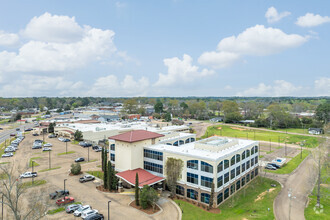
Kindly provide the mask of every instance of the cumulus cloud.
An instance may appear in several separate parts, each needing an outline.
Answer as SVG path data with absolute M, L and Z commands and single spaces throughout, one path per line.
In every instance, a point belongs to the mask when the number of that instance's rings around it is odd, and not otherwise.
M 18 44 L 19 42 L 19 36 L 17 34 L 11 33 L 7 33 L 4 31 L 0 30 L 0 46 L 14 46 Z
M 279 13 L 278 12 L 275 7 L 270 7 L 265 14 L 266 20 L 267 18 L 268 23 L 272 23 L 280 21 L 281 19 L 285 17 L 290 15 L 291 13 L 287 11 L 286 11 Z
M 315 95 L 322 96 L 330 96 L 330 78 L 325 77 L 321 77 L 323 78 L 320 78 L 314 81 L 315 93 Z
M 271 97 L 286 96 L 290 96 L 299 95 L 299 93 L 302 89 L 302 87 L 293 85 L 293 84 L 284 80 L 275 80 L 272 85 L 267 85 L 264 83 L 260 83 L 257 87 L 253 87 L 246 90 L 242 92 L 237 93 L 237 96 L 264 96 Z
M 200 64 L 210 66 L 214 68 L 223 68 L 231 65 L 237 61 L 241 57 L 245 55 L 263 56 L 275 54 L 290 48 L 298 47 L 307 41 L 309 37 L 305 37 L 295 34 L 285 34 L 282 30 L 274 28 L 267 28 L 262 25 L 256 25 L 256 26 L 248 28 L 237 36 L 233 36 L 222 39 L 217 46 L 217 50 L 210 52 L 206 52 L 201 55 L 198 60 Z
M 307 13 L 303 16 L 298 17 L 296 23 L 298 26 L 305 27 L 311 27 L 318 26 L 325 23 L 329 23 L 330 21 L 330 17 L 326 16 L 322 16 L 318 14 L 308 13 Z
M 106 97 L 113 96 L 145 96 L 147 93 L 149 85 L 149 80 L 145 77 L 141 77 L 140 79 L 136 80 L 135 80 L 133 76 L 127 74 L 121 82 L 115 75 L 109 75 L 107 76 L 98 78 L 87 93 L 88 96 L 108 96 Z
M 214 74 L 214 71 L 206 69 L 199 70 L 199 67 L 192 64 L 193 60 L 191 56 L 184 54 L 182 60 L 177 57 L 172 58 L 164 59 L 164 65 L 167 66 L 168 70 L 167 74 L 159 73 L 159 77 L 158 81 L 153 85 L 155 86 L 166 87 L 180 84 L 184 84 L 195 81 L 197 79 Z

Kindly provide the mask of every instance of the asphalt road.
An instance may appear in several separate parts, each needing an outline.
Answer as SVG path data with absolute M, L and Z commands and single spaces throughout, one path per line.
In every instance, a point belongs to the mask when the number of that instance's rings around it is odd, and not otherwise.
M 23 124 L 18 126 L 14 128 L 9 130 L 5 130 L 1 132 L 0 133 L 0 143 L 4 142 L 5 140 L 9 138 L 11 133 L 13 133 L 17 134 L 16 128 L 20 128 L 20 131 L 24 132 L 24 129 L 31 128 L 32 128 L 35 126 L 31 123 L 27 124 Z

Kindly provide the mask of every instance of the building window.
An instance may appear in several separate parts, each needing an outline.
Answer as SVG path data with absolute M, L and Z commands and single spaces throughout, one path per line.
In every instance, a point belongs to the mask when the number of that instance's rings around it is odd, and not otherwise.
M 178 146 L 179 144 L 179 142 L 177 141 L 175 142 L 174 142 L 173 146 Z
M 217 169 L 217 173 L 221 172 L 222 170 L 223 172 L 223 161 L 222 161 L 218 164 Z
M 229 180 L 229 172 L 228 172 L 224 174 L 224 184 L 226 184 Z
M 251 155 L 255 154 L 254 153 L 254 147 L 252 147 L 251 150 Z
M 258 174 L 258 168 L 256 168 L 255 171 L 255 176 L 259 175 Z
M 173 145 L 170 143 L 166 143 L 166 145 Z
M 233 166 L 235 163 L 235 157 L 234 155 L 231 159 L 231 164 L 229 165 Z
M 212 178 L 201 176 L 201 185 L 206 187 L 211 188 L 213 182 L 213 178 Z
M 217 178 L 217 188 L 221 187 L 223 184 L 223 176 L 221 176 Z
M 190 138 L 190 142 L 195 142 L 195 138 Z
M 235 191 L 235 184 L 232 184 L 230 188 L 230 191 L 232 195 Z
M 145 161 L 144 162 L 144 169 L 155 172 L 163 174 L 163 165 L 161 165 Z
M 111 144 L 110 146 L 110 150 L 113 151 L 115 151 L 115 144 Z
M 251 167 L 254 166 L 254 158 L 252 158 L 251 161 Z
M 250 155 L 250 150 L 246 150 L 246 157 L 247 159 Z
M 189 138 L 185 140 L 185 143 L 190 143 L 190 138 Z
M 240 162 L 240 154 L 236 154 L 236 163 Z
M 242 174 L 245 170 L 245 163 L 243 163 L 242 166 Z
M 250 174 L 247 174 L 246 181 L 247 182 L 251 181 L 250 180 Z
M 201 193 L 201 202 L 209 204 L 210 196 L 210 194 L 205 193 Z
M 242 160 L 244 160 L 246 156 L 245 150 L 242 154 Z
M 198 192 L 192 189 L 187 189 L 187 197 L 195 200 L 198 200 Z
M 252 171 L 251 174 L 251 181 L 254 177 L 254 171 Z
M 187 162 L 187 168 L 198 170 L 198 160 L 190 160 L 188 161 Z
M 163 152 L 154 151 L 152 150 L 144 149 L 144 157 L 153 159 L 163 161 Z
M 236 190 L 239 190 L 240 188 L 240 181 L 239 179 L 236 183 Z
M 195 184 L 198 184 L 198 175 L 196 174 L 194 174 L 187 172 L 187 182 Z
M 184 187 L 180 186 L 181 185 L 176 185 L 176 194 L 184 196 Z
M 243 177 L 242 180 L 242 188 L 245 184 L 245 177 Z
M 234 179 L 235 177 L 235 169 L 232 169 L 231 172 L 231 179 Z
M 110 159 L 111 161 L 115 161 L 115 154 L 110 153 L 112 154 L 110 154 Z
M 229 188 L 227 188 L 226 190 L 225 188 L 224 195 L 224 200 L 228 198 L 229 196 Z
M 258 156 L 256 156 L 255 159 L 255 164 L 259 163 L 258 162 Z
M 229 160 L 224 160 L 224 169 L 225 169 L 229 168 Z
M 250 161 L 247 161 L 246 164 L 246 169 L 248 170 L 250 167 Z
M 219 193 L 217 197 L 217 205 L 219 205 L 223 200 L 223 193 Z
M 255 152 L 258 152 L 258 146 L 255 146 Z
M 236 167 L 236 175 L 237 177 L 240 173 L 240 166 Z
M 213 166 L 205 162 L 201 161 L 201 171 L 212 173 L 213 173 Z

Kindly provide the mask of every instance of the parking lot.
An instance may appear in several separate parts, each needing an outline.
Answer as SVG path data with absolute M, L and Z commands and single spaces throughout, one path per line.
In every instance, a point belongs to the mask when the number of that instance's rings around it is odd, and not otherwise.
M 43 136 L 32 136 L 32 134 L 27 134 L 26 137 L 19 146 L 19 148 L 14 157 L 8 158 L 0 158 L 1 162 L 9 162 L 19 174 L 20 173 L 33 170 L 27 166 L 31 158 L 39 165 L 34 167 L 34 171 L 38 172 L 38 177 L 34 179 L 45 179 L 47 183 L 37 188 L 45 189 L 44 199 L 52 205 L 48 209 L 53 209 L 58 208 L 54 200 L 49 200 L 49 194 L 57 190 L 63 190 L 64 186 L 64 179 L 66 179 L 66 190 L 70 190 L 70 196 L 74 197 L 75 201 L 80 202 L 84 205 L 88 204 L 94 209 L 96 209 L 107 218 L 108 206 L 108 201 L 111 200 L 110 211 L 111 219 L 178 219 L 178 212 L 175 206 L 168 200 L 161 200 L 163 211 L 155 216 L 149 216 L 127 205 L 134 199 L 134 194 L 128 195 L 113 193 L 106 193 L 98 191 L 95 187 L 101 182 L 97 179 L 93 181 L 80 184 L 79 179 L 83 174 L 75 176 L 69 176 L 71 165 L 77 157 L 85 157 L 85 162 L 81 163 L 82 172 L 100 170 L 99 166 L 101 163 L 101 153 L 93 151 L 91 147 L 89 150 L 89 160 L 92 162 L 87 162 L 88 158 L 88 148 L 84 148 L 78 145 L 73 144 L 70 142 L 65 143 L 60 141 L 56 138 L 49 138 L 45 135 L 45 142 L 53 144 L 51 152 L 43 152 L 42 149 L 31 149 L 35 139 L 43 140 Z M 64 211 L 53 215 L 47 215 L 44 219 L 79 219 L 70 214 L 66 214 Z M 40 170 L 49 169 L 49 160 L 52 168 L 59 167 L 60 168 L 43 172 L 39 172 Z M 74 153 L 59 155 L 58 154 L 66 152 L 66 143 L 68 153 L 74 151 Z M 31 178 L 22 181 L 31 181 Z

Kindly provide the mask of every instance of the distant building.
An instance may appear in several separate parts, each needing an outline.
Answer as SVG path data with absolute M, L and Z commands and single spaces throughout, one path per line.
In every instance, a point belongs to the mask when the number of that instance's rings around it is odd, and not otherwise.
M 222 117 L 216 117 L 209 120 L 212 122 L 221 122 L 225 119 Z
M 309 128 L 308 131 L 309 134 L 317 135 L 325 133 L 324 132 L 322 128 Z

